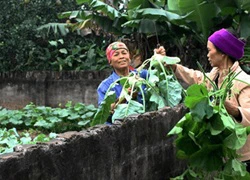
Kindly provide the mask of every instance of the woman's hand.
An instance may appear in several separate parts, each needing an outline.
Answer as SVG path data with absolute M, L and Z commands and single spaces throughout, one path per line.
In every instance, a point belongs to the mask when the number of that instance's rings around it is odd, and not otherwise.
M 225 107 L 228 113 L 234 117 L 238 122 L 241 122 L 242 119 L 241 114 L 238 108 L 239 107 L 233 104 L 232 103 L 231 101 L 227 100 L 226 99 L 224 106 L 225 104 Z
M 112 103 L 110 109 L 110 113 L 113 114 L 114 114 L 114 110 L 116 105 L 116 103 Z
M 154 49 L 154 52 L 157 54 L 159 54 L 163 56 L 166 56 L 166 52 L 164 47 L 163 46 L 159 46 L 161 47 Z M 164 64 L 164 66 L 168 69 L 172 69 L 175 73 L 176 68 L 176 64 L 171 65 L 167 64 Z
M 154 52 L 157 54 L 159 54 L 163 56 L 166 56 L 166 52 L 164 47 L 163 46 L 159 46 L 161 47 L 154 49 Z

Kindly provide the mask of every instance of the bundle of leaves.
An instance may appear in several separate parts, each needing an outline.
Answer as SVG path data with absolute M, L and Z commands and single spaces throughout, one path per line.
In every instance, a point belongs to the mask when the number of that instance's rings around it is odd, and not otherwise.
M 174 64 L 179 63 L 180 59 L 176 57 L 171 57 L 155 54 L 149 59 L 145 60 L 141 66 L 134 71 L 132 71 L 128 77 L 122 77 L 110 85 L 109 89 L 107 91 L 104 99 L 97 111 L 91 125 L 100 124 L 104 123 L 110 115 L 111 105 L 113 103 L 115 103 L 114 115 L 113 113 L 112 117 L 112 123 L 117 119 L 122 119 L 127 116 L 133 114 L 137 114 L 160 109 L 166 106 L 172 107 L 180 103 L 182 99 L 182 87 L 176 79 L 171 69 L 166 69 L 163 64 Z M 123 87 L 120 96 L 116 101 L 116 94 L 112 89 L 119 83 Z M 149 62 L 148 74 L 146 79 L 140 77 L 140 73 L 148 64 Z M 139 97 L 136 99 L 133 98 L 134 93 L 138 93 Z
M 236 152 L 245 144 L 250 128 L 248 127 L 244 127 L 240 124 L 234 121 L 232 117 L 227 112 L 224 105 L 225 100 L 229 95 L 233 80 L 236 80 L 237 74 L 230 72 L 223 82 L 219 89 L 211 80 L 209 80 L 213 87 L 213 91 L 208 91 L 204 83 L 199 85 L 195 84 L 191 86 L 187 89 L 187 95 L 184 101 L 185 104 L 190 110 L 176 125 L 167 135 L 177 135 L 175 142 L 177 150 L 177 157 L 187 161 L 187 170 L 181 175 L 173 179 L 185 179 L 183 178 L 192 179 L 249 179 L 250 177 L 246 170 L 246 168 L 244 164 L 237 159 L 241 156 Z

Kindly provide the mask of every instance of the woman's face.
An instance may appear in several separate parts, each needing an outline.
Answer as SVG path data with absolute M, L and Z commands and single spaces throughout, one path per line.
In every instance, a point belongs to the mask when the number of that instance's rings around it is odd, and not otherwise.
M 217 50 L 213 44 L 212 42 L 208 41 L 207 43 L 208 55 L 207 53 L 208 60 L 211 66 L 214 67 L 218 67 L 222 66 L 224 58 L 225 55 L 222 53 L 218 51 Z
M 115 69 L 120 70 L 118 69 L 128 68 L 130 63 L 130 56 L 129 52 L 125 49 L 119 49 L 117 50 L 113 53 L 113 54 L 111 58 L 110 65 Z

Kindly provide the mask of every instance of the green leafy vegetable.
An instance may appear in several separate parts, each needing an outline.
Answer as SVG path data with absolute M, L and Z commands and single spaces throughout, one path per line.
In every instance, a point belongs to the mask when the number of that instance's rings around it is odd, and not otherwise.
M 232 86 L 232 81 L 238 75 L 234 73 L 229 73 L 227 77 L 224 80 L 220 89 L 214 84 L 214 89 L 210 93 L 203 84 L 198 85 L 196 84 L 190 86 L 187 90 L 187 95 L 184 101 L 185 104 L 190 110 L 176 125 L 167 135 L 177 135 L 175 142 L 177 149 L 177 157 L 181 159 L 186 159 L 188 163 L 188 168 L 182 175 L 175 178 L 176 179 L 185 177 L 188 179 L 209 179 L 209 174 L 213 176 L 216 179 L 247 179 L 250 177 L 246 170 L 246 167 L 237 159 L 241 156 L 236 152 L 246 143 L 249 128 L 244 127 L 240 124 L 235 122 L 227 112 L 224 106 L 224 102 L 229 93 L 228 92 Z M 210 80 L 211 83 L 214 83 Z

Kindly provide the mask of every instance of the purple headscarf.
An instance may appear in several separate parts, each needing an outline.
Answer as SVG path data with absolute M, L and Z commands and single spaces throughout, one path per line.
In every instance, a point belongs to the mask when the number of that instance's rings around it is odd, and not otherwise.
M 244 49 L 245 43 L 237 38 L 225 29 L 224 28 L 222 29 L 217 31 L 212 34 L 208 39 L 210 41 L 224 53 L 236 59 L 241 59 L 244 54 Z

